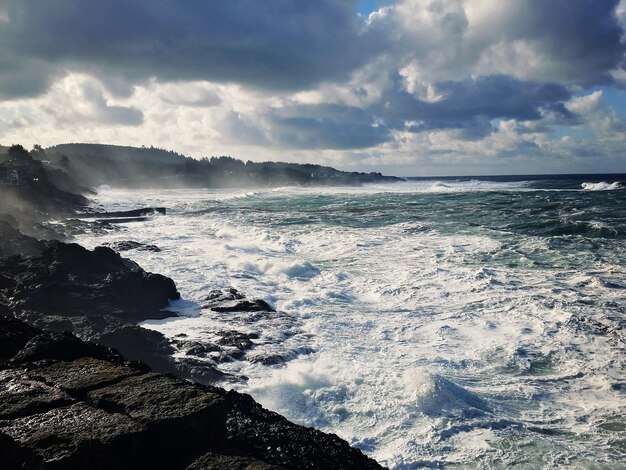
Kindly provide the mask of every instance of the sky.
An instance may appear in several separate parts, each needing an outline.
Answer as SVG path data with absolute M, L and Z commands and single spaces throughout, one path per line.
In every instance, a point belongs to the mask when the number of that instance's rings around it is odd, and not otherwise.
M 626 172 L 626 0 L 315 0 L 212 0 L 0 0 L 0 144 L 53 145 L 72 141 L 161 147 L 195 157 L 229 155 L 242 160 L 312 162 L 347 170 L 374 171 L 405 176 Z

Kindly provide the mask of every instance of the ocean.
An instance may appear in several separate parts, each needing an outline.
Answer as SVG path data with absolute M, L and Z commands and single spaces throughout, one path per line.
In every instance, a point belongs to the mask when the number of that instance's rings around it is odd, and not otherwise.
M 230 381 L 221 385 L 251 394 L 258 402 L 293 421 L 336 434 L 391 469 L 440 468 L 626 468 L 626 175 L 544 177 L 422 178 L 389 185 L 316 188 L 291 187 L 250 190 L 124 190 L 101 188 L 92 203 L 97 209 L 120 210 L 148 206 L 167 206 L 168 214 L 146 222 L 121 225 L 121 230 L 103 235 L 83 234 L 75 239 L 89 248 L 108 242 L 131 240 L 160 246 L 161 252 L 129 251 L 122 253 L 148 270 L 173 277 L 183 297 L 171 306 L 181 317 L 143 324 L 172 337 L 182 333 L 199 342 L 210 342 L 219 330 L 235 330 L 259 335 L 247 358 L 218 365 L 224 371 L 248 378 L 244 381 Z M 233 287 L 253 298 L 262 298 L 286 314 L 251 324 L 237 317 L 200 309 L 211 289 Z M 288 362 L 268 366 L 252 358 L 278 355 Z

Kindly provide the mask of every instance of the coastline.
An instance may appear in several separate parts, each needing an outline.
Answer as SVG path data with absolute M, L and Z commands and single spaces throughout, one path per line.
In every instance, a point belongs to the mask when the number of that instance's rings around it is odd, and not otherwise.
M 264 409 L 247 395 L 210 386 L 224 375 L 207 364 L 190 358 L 173 360 L 174 344 L 160 333 L 137 326 L 141 321 L 171 317 L 176 314 L 162 309 L 179 296 L 173 280 L 157 274 L 148 273 L 110 248 L 100 247 L 90 251 L 77 244 L 29 237 L 8 222 L 2 222 L 3 243 L 0 249 L 0 315 L 4 348 L 1 365 L 3 414 L 0 418 L 0 449 L 7 460 L 5 468 L 80 468 L 87 465 L 97 468 L 144 466 L 152 459 L 157 463 L 163 461 L 163 447 L 181 455 L 167 457 L 173 468 L 380 468 L 377 463 L 335 436 L 291 423 L 277 414 Z M 249 300 L 236 291 L 214 291 L 207 294 L 210 308 L 242 314 L 271 315 L 277 313 L 262 300 Z M 193 450 L 178 449 L 168 436 L 197 433 L 200 414 L 213 423 L 202 439 L 194 439 Z M 118 414 L 125 407 L 148 407 L 139 418 L 123 411 L 133 422 L 119 422 Z M 152 456 L 139 461 L 128 448 L 138 445 Z M 228 346 L 249 347 L 250 341 L 232 334 Z M 124 402 L 122 396 L 152 396 L 139 404 Z M 173 402 L 172 409 L 162 410 L 153 407 L 162 402 Z M 54 214 L 70 215 L 77 209 L 75 204 L 70 212 L 65 206 Z M 196 394 L 211 404 L 197 408 Z M 76 434 L 68 438 L 66 426 L 76 426 Z M 56 375 L 42 379 L 50 368 L 61 371 Z M 90 395 L 99 390 L 108 397 L 104 400 Z M 90 383 L 88 394 L 75 383 Z M 126 388 L 112 392 L 110 388 L 121 384 Z M 186 390 L 180 397 L 169 389 Z M 60 238 L 63 234 L 53 233 L 51 238 Z M 85 227 L 78 224 L 73 228 L 81 230 Z M 103 426 L 90 425 L 95 420 Z

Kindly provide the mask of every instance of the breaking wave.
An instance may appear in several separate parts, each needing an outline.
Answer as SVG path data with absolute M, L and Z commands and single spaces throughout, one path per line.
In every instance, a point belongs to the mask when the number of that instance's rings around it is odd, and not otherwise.
M 581 186 L 583 190 L 594 191 L 600 191 L 619 190 L 625 187 L 619 182 L 608 183 L 606 182 L 599 182 L 595 183 L 593 182 L 583 182 Z

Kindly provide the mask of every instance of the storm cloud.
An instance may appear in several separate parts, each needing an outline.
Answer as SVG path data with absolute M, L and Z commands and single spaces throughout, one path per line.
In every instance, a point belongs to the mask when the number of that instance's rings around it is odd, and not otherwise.
M 7 20 L 0 30 L 0 40 L 4 47 L 1 58 L 0 88 L 7 86 L 15 73 L 33 77 L 31 81 L 25 80 L 22 88 L 13 87 L 13 94 L 39 94 L 60 68 L 90 71 L 98 75 L 114 75 L 133 83 L 154 77 L 164 81 L 187 80 L 202 80 L 239 83 L 269 89 L 299 89 L 313 86 L 321 80 L 340 79 L 369 58 L 376 43 L 367 39 L 368 33 L 355 14 L 356 2 L 274 0 L 263 2 L 252 0 L 207 1 L 199 0 L 178 1 L 174 0 L 112 0 L 104 2 L 96 0 L 4 0 Z M 14 71 L 8 75 L 3 72 L 7 68 Z
M 625 40 L 626 0 L 386 0 L 369 15 L 358 14 L 359 0 L 270 0 L 188 1 L 161 0 L 109 1 L 81 0 L 0 0 L 0 124 L 0 140 L 16 141 L 37 133 L 44 143 L 55 144 L 67 138 L 131 144 L 140 141 L 198 155 L 230 153 L 241 158 L 324 159 L 322 163 L 333 163 L 333 158 L 349 166 L 353 154 L 355 167 L 369 161 L 389 167 L 420 162 L 477 160 L 488 154 L 496 165 L 498 156 L 549 159 L 567 166 L 566 150 L 575 161 L 578 147 L 593 148 L 605 162 L 625 144 L 615 134 L 624 129 L 625 104 L 615 100 L 626 83 Z M 583 146 L 579 135 L 591 136 Z

